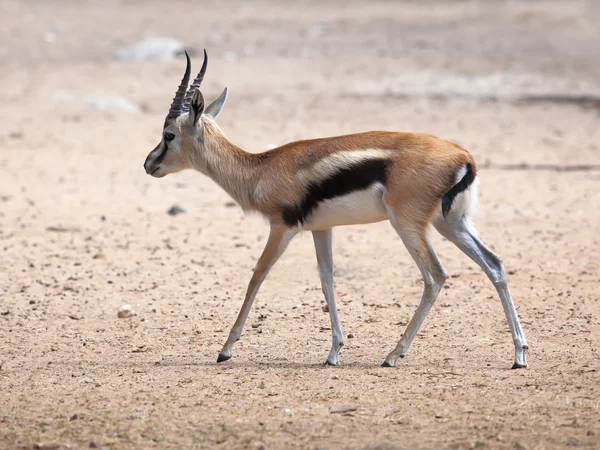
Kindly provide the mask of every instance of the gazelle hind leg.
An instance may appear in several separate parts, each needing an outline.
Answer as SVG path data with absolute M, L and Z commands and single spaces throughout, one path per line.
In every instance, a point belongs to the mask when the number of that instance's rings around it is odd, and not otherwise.
M 339 365 L 339 352 L 344 343 L 342 330 L 335 300 L 333 277 L 332 237 L 332 229 L 326 230 L 312 231 L 316 251 L 318 266 L 322 289 L 329 310 L 332 332 L 332 346 L 325 365 Z
M 477 232 L 467 216 L 461 214 L 459 218 L 450 216 L 446 219 L 440 218 L 434 222 L 435 228 L 445 237 L 452 242 L 482 268 L 495 287 L 501 300 L 511 333 L 515 348 L 515 357 L 513 369 L 527 367 L 525 351 L 529 348 L 521 326 L 513 300 L 507 284 L 507 279 L 502 258 L 487 248 L 479 238 Z
M 397 359 L 406 356 L 416 335 L 435 301 L 447 278 L 447 274 L 431 245 L 428 234 L 428 225 L 420 226 L 411 224 L 398 220 L 394 214 L 390 212 L 390 222 L 401 238 L 404 244 L 420 269 L 424 283 L 424 288 L 421 300 L 405 331 L 395 349 L 390 353 L 381 365 L 385 367 L 393 367 Z

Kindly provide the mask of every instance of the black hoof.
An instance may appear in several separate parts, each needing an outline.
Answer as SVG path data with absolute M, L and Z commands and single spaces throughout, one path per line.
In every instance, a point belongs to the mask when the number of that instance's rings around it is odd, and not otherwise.
M 219 354 L 217 359 L 217 363 L 220 363 L 228 360 L 232 357 L 223 354 Z
M 392 367 L 394 366 L 389 363 L 390 362 L 385 361 L 381 364 L 381 367 Z
M 512 369 L 526 368 L 527 366 L 527 364 L 520 364 L 515 362 L 511 368 Z

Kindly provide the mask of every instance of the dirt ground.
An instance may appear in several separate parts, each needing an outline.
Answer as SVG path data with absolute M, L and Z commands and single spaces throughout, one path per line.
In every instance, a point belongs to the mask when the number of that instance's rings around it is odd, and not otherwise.
M 599 256 L 600 223 L 600 5 L 594 1 L 417 1 L 211 2 L 1 0 L 0 5 L 0 256 L 0 449 L 22 448 L 419 449 L 505 448 L 509 449 L 600 448 Z M 530 346 L 528 369 L 511 371 L 513 347 L 502 308 L 491 284 L 474 264 L 441 237 L 435 235 L 435 246 L 451 277 L 418 335 L 410 355 L 392 369 L 378 367 L 399 338 L 421 295 L 420 273 L 388 223 L 335 229 L 336 290 L 346 339 L 340 367 L 323 367 L 330 345 L 329 317 L 324 311 L 310 233 L 297 237 L 264 284 L 231 361 L 217 365 L 215 360 L 239 309 L 254 264 L 263 247 L 269 227 L 260 217 L 245 216 L 213 182 L 192 171 L 153 180 L 141 169 L 144 158 L 159 140 L 162 122 L 183 71 L 183 60 L 119 63 L 111 58 L 118 49 L 150 36 L 173 36 L 195 52 L 194 65 L 199 69 L 201 48 L 208 49 L 210 61 L 203 91 L 209 101 L 226 85 L 231 95 L 219 121 L 230 140 L 254 153 L 296 139 L 379 129 L 427 132 L 463 145 L 474 153 L 481 165 L 481 206 L 476 220 L 483 239 L 504 257 L 511 287 Z M 114 94 L 137 104 L 141 113 L 91 108 L 84 98 Z M 117 319 L 118 308 L 128 302 L 139 315 L 129 319 Z M 180 204 L 187 212 L 173 217 L 166 210 Z

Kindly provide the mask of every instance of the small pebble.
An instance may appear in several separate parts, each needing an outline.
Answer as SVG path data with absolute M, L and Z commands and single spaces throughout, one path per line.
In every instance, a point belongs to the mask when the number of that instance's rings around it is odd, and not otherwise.
M 333 414 L 343 414 L 356 411 L 359 409 L 355 406 L 348 405 L 348 406 L 333 407 L 330 409 L 330 413 Z
M 126 304 L 119 308 L 118 314 L 118 318 L 129 318 L 135 316 L 136 314 L 133 310 L 132 306 L 128 304 Z
M 186 211 L 184 208 L 179 205 L 173 205 L 167 212 L 169 215 L 174 216 L 179 215 L 177 214 L 185 213 Z
M 351 333 L 350 333 L 346 336 L 350 339 L 354 338 L 354 335 Z
M 253 329 L 254 327 L 255 329 L 260 327 L 263 324 L 259 323 L 254 323 L 251 325 Z
M 60 448 L 61 446 L 59 443 L 55 442 L 39 442 L 34 445 L 35 450 L 36 449 L 51 450 Z
M 325 312 L 329 312 L 329 308 L 327 304 L 326 304 L 322 306 L 322 311 Z
M 36 303 L 35 300 L 29 300 L 29 304 L 32 305 Z

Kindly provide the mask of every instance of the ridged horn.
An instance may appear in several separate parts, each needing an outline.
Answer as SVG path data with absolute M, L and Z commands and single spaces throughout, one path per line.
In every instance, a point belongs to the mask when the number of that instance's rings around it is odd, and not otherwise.
M 193 81 L 188 90 L 183 101 L 182 113 L 190 112 L 189 111 L 190 104 L 193 96 L 194 90 L 199 88 L 202 82 L 206 72 L 208 60 L 206 51 L 204 48 L 204 60 L 200 71 L 196 77 Z
M 189 81 L 191 70 L 191 63 L 190 58 L 186 50 L 185 53 L 186 59 L 187 61 L 186 66 L 186 70 L 184 75 L 174 97 L 167 116 L 167 121 L 170 119 L 174 119 L 178 117 L 182 114 L 182 110 Z

